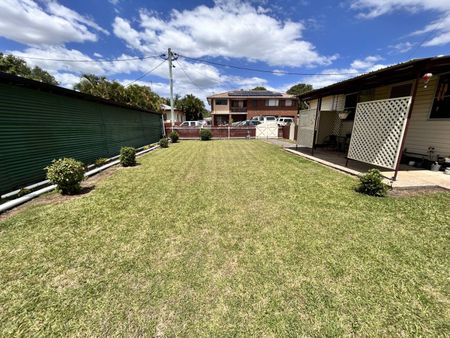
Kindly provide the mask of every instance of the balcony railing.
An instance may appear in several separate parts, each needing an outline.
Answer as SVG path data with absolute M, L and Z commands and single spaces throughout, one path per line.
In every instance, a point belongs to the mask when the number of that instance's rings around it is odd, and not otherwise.
M 233 112 L 247 112 L 247 107 L 230 107 L 230 111 Z

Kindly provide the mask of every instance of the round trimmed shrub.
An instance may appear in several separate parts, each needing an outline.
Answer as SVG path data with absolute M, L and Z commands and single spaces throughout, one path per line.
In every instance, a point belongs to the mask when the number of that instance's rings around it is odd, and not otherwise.
M 120 162 L 123 167 L 135 166 L 136 164 L 136 152 L 135 148 L 131 147 L 122 147 L 120 151 Z
M 52 183 L 57 185 L 57 189 L 61 194 L 66 195 L 78 194 L 81 190 L 81 186 L 80 184 L 84 177 L 84 168 L 83 163 L 72 158 L 61 158 L 63 159 L 53 160 L 51 165 L 45 168 L 47 172 L 47 179 Z
M 109 159 L 107 158 L 97 158 L 99 159 L 95 160 L 95 165 L 98 167 L 105 165 L 107 162 L 108 164 Z
M 386 196 L 388 190 L 388 186 L 383 181 L 383 177 L 378 169 L 370 169 L 366 174 L 360 177 L 360 183 L 356 190 L 361 193 L 373 196 L 381 197 Z
M 172 143 L 177 143 L 179 139 L 179 135 L 176 131 L 172 131 L 169 135 L 170 140 L 171 138 Z
M 169 139 L 167 138 L 161 138 L 159 142 L 160 147 L 163 148 L 168 148 L 169 146 Z
M 201 129 L 200 130 L 200 139 L 203 141 L 211 140 L 212 136 L 212 134 L 211 130 L 203 128 Z

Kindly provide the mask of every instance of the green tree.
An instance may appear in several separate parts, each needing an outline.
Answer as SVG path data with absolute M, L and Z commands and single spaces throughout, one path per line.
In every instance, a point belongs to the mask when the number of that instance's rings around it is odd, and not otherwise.
M 313 90 L 313 86 L 309 84 L 301 83 L 300 83 L 291 87 L 287 92 L 287 94 L 294 95 L 299 95 L 309 91 Z
M 19 76 L 38 81 L 54 85 L 58 85 L 58 83 L 54 77 L 49 73 L 36 65 L 33 69 L 22 59 L 18 57 L 11 55 L 6 55 L 0 52 L 0 71 L 14 75 Z
M 207 112 L 203 101 L 191 94 L 186 95 L 178 101 L 176 108 L 186 113 L 186 120 L 201 120 Z
M 313 86 L 309 84 L 301 83 L 300 83 L 291 87 L 287 92 L 287 94 L 294 95 L 298 96 L 299 95 L 309 91 L 313 90 Z M 307 107 L 305 103 L 304 102 L 300 102 L 299 109 L 307 109 Z
M 256 90 L 254 91 L 261 90 L 268 90 L 263 86 L 258 86 L 254 88 L 251 90 Z
M 116 81 L 111 81 L 104 77 L 100 77 L 93 74 L 84 74 L 80 80 L 80 82 L 74 85 L 74 89 L 81 92 L 117 102 L 144 109 L 154 111 L 160 111 L 160 107 L 164 100 L 148 88 L 150 87 L 133 84 L 126 87 Z

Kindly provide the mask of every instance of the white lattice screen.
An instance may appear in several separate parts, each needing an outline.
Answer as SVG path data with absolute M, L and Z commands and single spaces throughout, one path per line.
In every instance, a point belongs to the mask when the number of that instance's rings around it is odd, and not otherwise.
M 301 147 L 305 147 L 312 148 L 314 140 L 314 133 L 316 114 L 316 109 L 310 109 L 308 110 L 301 110 L 299 113 L 299 126 L 298 131 L 297 144 Z
M 411 97 L 402 97 L 393 99 L 381 100 L 358 103 L 356 110 L 355 118 L 348 155 L 348 158 L 386 168 L 395 169 L 398 158 L 406 124 L 409 107 L 411 103 Z

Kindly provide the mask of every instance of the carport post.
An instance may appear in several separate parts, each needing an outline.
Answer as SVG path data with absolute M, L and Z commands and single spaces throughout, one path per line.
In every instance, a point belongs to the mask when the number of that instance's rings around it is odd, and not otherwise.
M 401 142 L 399 152 L 399 154 L 395 168 L 394 176 L 393 177 L 393 181 L 396 181 L 400 165 L 402 154 L 406 139 L 413 108 L 415 101 L 418 85 L 418 84 L 420 80 L 420 72 L 417 72 L 416 79 L 414 83 L 413 91 L 408 113 L 405 128 Z
M 313 157 L 314 153 L 314 148 L 316 136 L 316 131 L 318 120 L 318 118 L 320 114 L 322 98 L 321 96 L 318 100 L 316 110 L 315 120 L 313 132 L 313 136 L 311 150 L 311 154 Z

